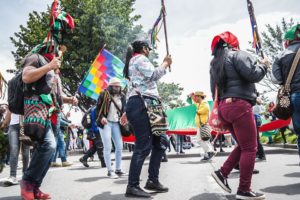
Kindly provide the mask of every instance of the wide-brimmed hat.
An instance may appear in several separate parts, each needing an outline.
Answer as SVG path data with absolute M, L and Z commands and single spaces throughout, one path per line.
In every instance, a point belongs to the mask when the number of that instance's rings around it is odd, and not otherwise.
M 112 78 L 109 80 L 109 84 L 107 85 L 112 86 L 120 86 L 121 88 L 121 81 L 117 78 Z
M 198 91 L 194 93 L 194 96 L 200 96 L 204 98 L 206 97 L 206 94 L 205 93 L 201 91 Z

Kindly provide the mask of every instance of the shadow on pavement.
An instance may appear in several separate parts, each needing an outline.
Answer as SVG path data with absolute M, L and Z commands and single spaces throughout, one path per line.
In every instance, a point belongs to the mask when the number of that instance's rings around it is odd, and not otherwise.
M 1 197 L 0 200 L 21 200 L 21 197 L 19 196 L 12 196 L 8 197 Z
M 84 167 L 70 168 L 67 170 L 84 170 L 97 169 L 101 169 L 101 167 L 99 166 L 94 166 L 86 167 L 82 166 Z
M 295 172 L 293 173 L 283 175 L 286 177 L 289 177 L 300 178 L 300 172 Z
M 122 194 L 111 194 L 111 192 L 104 192 L 102 193 L 97 195 L 91 198 L 90 200 L 101 200 L 99 199 L 108 200 L 136 200 L 141 198 L 128 198 L 124 196 L 126 195 Z M 157 194 L 155 193 L 151 193 L 151 195 L 155 196 Z M 151 198 L 146 198 L 149 199 L 153 199 Z
M 230 173 L 228 178 L 233 179 L 239 178 L 240 176 L 240 172 L 239 171 L 235 171 Z
M 103 179 L 108 179 L 108 177 L 104 176 L 106 177 L 91 177 L 74 180 L 77 182 L 93 182 Z
M 299 191 L 300 185 L 300 183 L 296 183 L 298 184 L 283 185 L 281 186 L 276 186 L 268 187 L 264 189 L 261 189 L 261 191 L 268 193 L 282 194 L 291 195 L 299 195 L 300 193 L 300 189 Z
M 294 163 L 296 164 L 288 164 L 285 166 L 295 166 L 299 167 L 299 163 Z
M 126 184 L 127 186 L 128 180 L 126 179 L 122 179 L 124 180 L 119 180 L 113 182 L 116 184 Z
M 206 200 L 225 200 L 223 199 L 232 200 L 236 200 L 235 195 L 227 195 L 215 193 L 205 193 L 198 195 L 191 198 L 188 200 L 203 200 L 201 199 Z
M 209 162 L 207 162 L 193 161 L 188 161 L 186 162 L 180 162 L 180 164 L 204 164 Z

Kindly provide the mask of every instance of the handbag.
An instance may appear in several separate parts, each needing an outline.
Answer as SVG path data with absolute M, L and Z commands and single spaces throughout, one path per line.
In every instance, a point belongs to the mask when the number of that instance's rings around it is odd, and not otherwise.
M 201 125 L 200 128 L 200 136 L 203 141 L 207 141 L 210 140 L 211 136 L 211 130 L 212 130 L 210 126 L 207 124 L 203 124 L 205 125 Z
M 128 137 L 134 133 L 133 128 L 130 123 L 125 124 L 127 125 L 121 125 L 119 122 L 121 134 L 124 137 Z M 120 118 L 121 117 L 123 113 L 121 109 L 119 107 L 115 101 L 111 96 L 109 93 L 108 93 L 110 97 L 110 98 L 114 104 L 119 113 Z
M 228 126 L 227 128 L 221 119 L 219 115 L 219 105 L 218 94 L 218 90 L 216 86 L 215 88 L 215 97 L 213 107 L 211 112 L 210 115 L 208 124 L 209 124 L 212 130 L 218 133 L 223 133 L 228 132 Z
M 166 133 L 169 128 L 167 121 L 167 116 L 165 112 L 162 104 L 160 100 L 159 99 L 154 97 L 148 98 L 145 99 L 142 95 L 139 95 L 142 99 L 144 103 L 146 110 L 147 108 L 147 112 L 149 119 L 152 134 L 153 134 L 157 136 L 161 136 L 162 134 L 166 134 Z
M 275 108 L 273 109 L 273 113 L 277 118 L 285 120 L 289 119 L 292 115 L 293 112 L 291 104 L 290 84 L 292 80 L 293 76 L 299 62 L 300 56 L 300 48 L 299 48 L 293 61 L 292 66 L 290 70 L 286 81 L 284 85 L 282 85 L 280 89 L 278 91 L 277 98 L 276 103 L 277 101 Z

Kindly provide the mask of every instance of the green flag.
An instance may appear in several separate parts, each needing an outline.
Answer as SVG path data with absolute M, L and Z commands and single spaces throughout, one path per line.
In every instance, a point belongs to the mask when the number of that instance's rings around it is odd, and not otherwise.
M 169 125 L 169 130 L 186 129 L 190 128 L 194 128 L 196 127 L 195 123 L 196 107 L 195 105 L 189 105 L 191 106 L 187 106 L 173 109 L 169 110 L 166 111 L 168 121 Z

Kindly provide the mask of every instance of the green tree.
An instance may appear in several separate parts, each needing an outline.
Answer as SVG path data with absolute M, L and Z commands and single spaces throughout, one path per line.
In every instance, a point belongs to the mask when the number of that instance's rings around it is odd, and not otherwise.
M 180 84 L 173 83 L 169 83 L 159 82 L 158 85 L 158 91 L 162 101 L 166 108 L 171 108 L 181 107 L 185 105 L 183 101 L 180 99 L 178 98 L 181 96 L 183 89 L 183 88 L 178 85 Z
M 270 60 L 271 64 L 273 62 L 278 54 L 284 50 L 283 43 L 283 36 L 286 31 L 292 26 L 296 23 L 294 21 L 292 17 L 288 22 L 285 18 L 282 18 L 281 24 L 279 25 L 272 25 L 268 24 L 266 25 L 267 31 L 262 32 L 261 35 L 262 42 L 263 46 L 263 51 Z M 277 92 L 279 87 L 279 86 L 272 83 L 270 75 L 268 74 L 259 84 L 265 87 L 266 89 L 260 94 L 263 95 L 269 92 Z M 255 52 L 251 50 L 249 50 L 253 53 Z
M 133 24 L 141 17 L 137 15 L 133 15 L 133 5 L 136 0 L 61 0 L 62 8 L 74 17 L 76 27 L 72 33 L 65 34 L 64 42 L 68 49 L 64 56 L 61 70 L 63 86 L 65 91 L 68 95 L 74 95 L 92 62 L 105 43 L 107 49 L 120 58 L 123 59 L 129 43 L 133 41 L 142 30 L 142 26 Z M 29 14 L 29 19 L 26 27 L 21 25 L 19 33 L 15 33 L 11 40 L 17 49 L 13 54 L 18 65 L 23 57 L 36 45 L 42 42 L 46 35 L 49 29 L 49 12 L 43 12 L 39 13 L 35 11 Z M 80 94 L 80 109 L 86 110 L 94 102 Z

